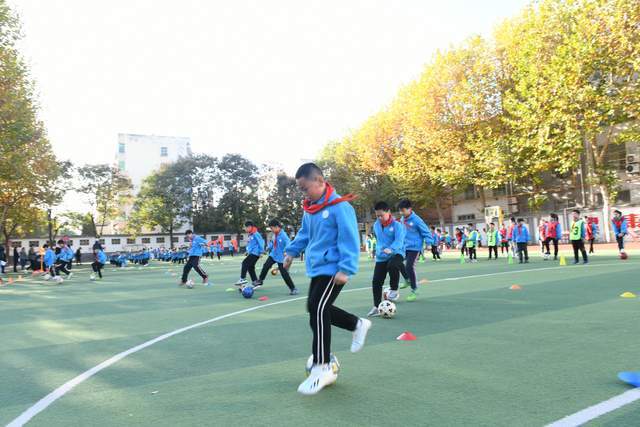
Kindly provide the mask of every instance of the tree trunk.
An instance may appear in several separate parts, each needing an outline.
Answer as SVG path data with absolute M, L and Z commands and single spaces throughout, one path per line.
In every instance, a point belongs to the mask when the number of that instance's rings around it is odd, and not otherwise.
M 173 223 L 171 223 L 171 225 L 169 227 L 170 246 L 171 250 L 172 249 L 174 248 L 173 239 Z
M 610 219 L 610 210 L 609 195 L 609 191 L 606 185 L 599 185 L 599 189 L 602 195 L 603 201 L 602 214 L 603 212 L 603 220 L 604 224 L 602 224 L 601 229 L 603 230 L 605 242 L 611 242 Z
M 437 212 L 441 229 L 445 228 L 444 227 L 444 223 L 445 223 L 441 206 L 439 199 L 436 197 L 434 200 L 435 207 Z

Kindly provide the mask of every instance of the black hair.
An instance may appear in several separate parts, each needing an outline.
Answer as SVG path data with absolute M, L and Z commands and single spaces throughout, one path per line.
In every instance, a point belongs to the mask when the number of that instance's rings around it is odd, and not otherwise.
M 510 221 L 515 222 L 516 222 L 516 221 L 515 217 L 510 217 Z
M 49 247 L 48 243 L 45 243 L 43 246 L 43 248 L 48 248 Z
M 280 222 L 276 219 L 272 219 L 269 223 L 268 225 L 271 227 L 277 227 L 282 228 L 282 226 Z
M 616 209 L 615 211 L 614 209 L 614 213 L 618 213 L 618 214 L 622 215 L 622 212 L 620 210 Z
M 558 215 L 556 213 L 552 213 L 551 212 L 550 217 L 557 220 L 558 219 Z
M 581 213 L 580 210 L 576 209 L 573 209 L 572 212 L 577 213 L 579 215 Z
M 378 201 L 374 206 L 374 210 L 380 210 L 388 212 L 390 209 L 389 205 L 386 202 L 382 201 Z
M 62 239 L 60 239 L 56 242 L 59 244 L 64 244 L 64 240 Z
M 495 223 L 494 222 L 490 222 L 489 226 L 490 225 L 494 225 L 495 227 Z
M 474 226 L 473 223 L 469 223 L 467 224 L 469 227 L 473 227 Z
M 295 175 L 295 179 L 305 178 L 309 179 L 313 178 L 317 176 L 324 177 L 322 170 L 314 163 L 310 162 L 302 165 L 297 170 Z
M 251 221 L 249 221 L 249 220 L 244 223 L 245 228 L 246 227 L 255 227 L 255 224 Z
M 399 201 L 398 205 L 398 209 L 408 209 L 412 207 L 411 201 L 408 199 L 403 199 Z
M 185 231 L 185 235 L 193 234 L 193 231 L 190 229 L 189 229 Z
M 524 219 L 522 218 L 518 218 L 517 222 L 524 222 Z

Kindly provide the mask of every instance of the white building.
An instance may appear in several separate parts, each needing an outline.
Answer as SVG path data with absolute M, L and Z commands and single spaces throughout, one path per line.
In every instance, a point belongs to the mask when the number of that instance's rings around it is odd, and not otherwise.
M 186 137 L 180 137 L 149 135 L 125 134 L 118 134 L 118 148 L 116 158 L 119 169 L 127 174 L 130 178 L 134 186 L 134 193 L 139 190 L 143 179 L 159 168 L 161 165 L 171 163 L 181 157 L 191 155 L 190 138 Z

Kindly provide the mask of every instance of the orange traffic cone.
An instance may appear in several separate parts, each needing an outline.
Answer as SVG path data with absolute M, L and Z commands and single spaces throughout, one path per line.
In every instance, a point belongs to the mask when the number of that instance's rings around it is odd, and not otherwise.
M 396 338 L 397 340 L 404 341 L 413 341 L 417 339 L 417 338 L 415 335 L 408 331 L 406 331 L 404 332 Z

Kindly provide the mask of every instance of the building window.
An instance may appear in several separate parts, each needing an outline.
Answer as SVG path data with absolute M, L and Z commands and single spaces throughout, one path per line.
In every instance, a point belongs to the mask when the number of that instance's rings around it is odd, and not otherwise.
M 229 235 L 225 235 L 224 238 L 225 241 L 229 241 L 231 240 L 231 236 Z
M 142 243 L 145 244 L 149 244 L 151 243 L 151 239 L 149 238 L 142 238 Z
M 80 246 L 89 246 L 89 240 L 87 239 L 81 239 L 80 242 Z
M 126 153 L 125 152 L 125 143 L 119 143 L 118 152 L 122 154 Z
M 134 238 L 127 238 L 127 244 L 134 244 L 136 243 L 136 239 Z
M 475 214 L 465 214 L 463 215 L 458 215 L 457 219 L 459 220 L 457 221 L 464 221 L 473 220 L 476 218 Z
M 29 241 L 29 247 L 39 247 L 39 241 Z
M 163 237 L 157 237 L 156 239 L 156 243 L 163 243 L 165 242 L 165 238 Z
M 626 145 L 622 143 L 620 144 L 610 144 L 605 155 L 605 163 L 619 171 L 626 171 Z
M 177 237 L 173 237 L 172 240 L 173 243 L 177 243 L 179 242 L 179 238 Z
M 630 190 L 622 190 L 617 193 L 616 202 L 619 203 L 629 203 L 631 198 Z
M 464 199 L 467 200 L 474 200 L 476 197 L 476 191 L 474 186 L 472 185 L 471 185 L 467 187 L 464 192 Z
M 111 244 L 115 244 L 114 245 L 122 243 L 121 242 L 121 240 L 119 239 L 114 239 L 116 238 L 112 239 L 111 240 Z
M 11 246 L 14 248 L 21 248 L 22 246 L 22 242 L 20 241 L 13 241 Z
M 161 147 L 160 152 L 161 157 L 167 157 L 168 155 L 168 147 Z
M 500 187 L 492 189 L 492 193 L 494 197 L 497 197 L 506 196 L 506 186 L 502 185 Z
M 100 240 L 99 238 L 99 243 L 103 245 L 105 244 L 105 239 L 101 238 Z
M 73 246 L 73 239 L 72 241 L 71 239 L 67 241 L 67 245 L 69 246 Z
M 124 171 L 125 169 L 125 162 L 124 160 L 120 160 L 118 163 L 118 167 L 120 171 Z

